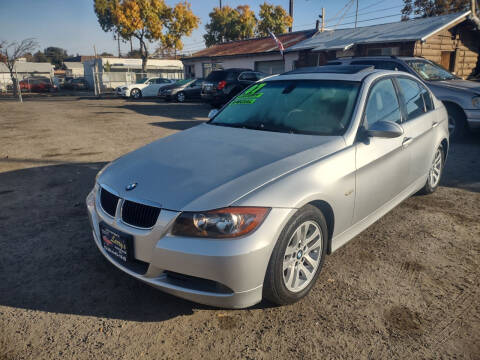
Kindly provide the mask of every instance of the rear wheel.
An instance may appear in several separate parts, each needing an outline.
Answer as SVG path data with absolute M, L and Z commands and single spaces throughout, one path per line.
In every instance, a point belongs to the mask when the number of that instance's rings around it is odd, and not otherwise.
M 450 103 L 446 103 L 445 106 L 447 110 L 448 116 L 448 125 L 450 138 L 455 141 L 462 139 L 468 131 L 467 123 L 465 115 L 461 109 L 457 106 Z
M 314 206 L 308 205 L 298 211 L 287 224 L 281 234 L 270 258 L 263 289 L 263 295 L 267 300 L 280 305 L 296 302 L 306 296 L 314 285 L 320 273 L 324 260 L 328 235 L 326 221 L 321 211 Z
M 131 97 L 135 99 L 139 99 L 142 95 L 141 96 L 141 91 L 139 89 L 135 88 L 131 90 L 130 95 Z
M 443 147 L 441 145 L 436 151 L 432 163 L 425 186 L 421 189 L 420 193 L 425 194 L 430 194 L 434 192 L 438 188 L 441 178 L 443 172 L 444 160 L 444 154 Z

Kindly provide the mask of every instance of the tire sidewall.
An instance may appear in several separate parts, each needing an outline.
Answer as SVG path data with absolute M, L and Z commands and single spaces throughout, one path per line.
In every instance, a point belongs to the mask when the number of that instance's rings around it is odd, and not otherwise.
M 441 151 L 441 162 L 440 176 L 439 174 L 440 179 L 439 180 L 435 186 L 432 186 L 430 182 L 430 173 L 431 169 L 430 169 L 425 187 L 425 191 L 428 193 L 433 193 L 438 187 L 440 183 L 443 172 L 445 158 L 444 151 L 442 146 L 436 149 Z M 431 166 L 433 166 L 433 162 L 435 158 L 437 151 L 435 151 L 434 156 L 431 163 Z
M 271 301 L 282 304 L 286 304 L 295 302 L 306 296 L 314 285 L 321 271 L 325 257 L 328 238 L 328 232 L 325 219 L 321 211 L 317 208 L 311 205 L 307 205 L 297 211 L 293 217 L 287 222 L 278 239 L 271 256 L 268 267 L 264 287 L 264 296 Z M 318 267 L 313 279 L 305 288 L 300 291 L 295 293 L 288 290 L 284 284 L 283 275 L 283 263 L 285 251 L 291 237 L 298 226 L 307 221 L 313 221 L 318 225 L 322 233 L 322 247 Z
M 186 98 L 184 93 L 183 92 L 179 92 L 176 96 L 176 98 L 177 102 L 181 103 L 185 102 Z M 183 95 L 183 100 L 180 100 L 180 96 Z
M 134 99 L 139 99 L 141 96 L 141 91 L 139 89 L 135 88 L 136 89 L 132 89 L 131 93 L 131 97 Z M 138 94 L 138 96 L 135 96 L 135 94 Z

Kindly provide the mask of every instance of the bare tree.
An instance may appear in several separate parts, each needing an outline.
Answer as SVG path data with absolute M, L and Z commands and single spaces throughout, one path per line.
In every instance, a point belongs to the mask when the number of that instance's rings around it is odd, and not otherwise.
M 38 47 L 38 43 L 32 38 L 27 38 L 20 42 L 21 43 L 15 42 L 0 41 L 0 56 L 1 60 L 7 67 L 10 73 L 13 85 L 14 96 L 17 96 L 18 90 L 18 84 L 16 76 L 15 65 L 18 59 L 24 56 L 28 53 L 32 52 Z

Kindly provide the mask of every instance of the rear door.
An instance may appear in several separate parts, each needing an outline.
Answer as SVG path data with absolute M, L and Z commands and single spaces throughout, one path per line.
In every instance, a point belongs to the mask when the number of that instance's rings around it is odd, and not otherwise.
M 188 98 L 199 98 L 202 86 L 203 80 L 197 79 L 191 83 L 184 89 L 184 93 L 186 94 Z
M 409 162 L 408 154 L 403 150 L 403 136 L 393 138 L 382 138 L 378 137 L 360 138 L 356 145 L 356 195 L 354 215 L 354 223 L 360 221 L 387 203 L 404 190 L 408 184 Z M 390 121 L 401 124 L 403 115 L 401 109 L 398 94 L 391 77 L 384 77 L 375 82 L 370 88 L 365 107 L 363 125 L 366 129 L 377 121 Z
M 433 108 L 433 103 L 429 91 L 418 81 L 408 77 L 404 77 L 398 76 L 395 80 L 401 95 L 402 103 L 406 117 L 403 126 L 405 132 L 405 136 L 403 146 L 408 153 L 410 160 L 410 164 L 409 183 L 412 184 L 416 181 L 426 176 L 430 167 L 434 154 L 435 149 L 434 142 L 434 128 L 438 125 Z

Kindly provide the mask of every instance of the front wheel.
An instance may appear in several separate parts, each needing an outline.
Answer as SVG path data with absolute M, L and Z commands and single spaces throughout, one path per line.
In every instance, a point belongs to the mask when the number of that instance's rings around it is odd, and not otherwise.
M 185 102 L 186 98 L 185 93 L 183 92 L 179 92 L 176 96 L 176 100 L 181 103 Z
M 444 160 L 444 153 L 443 148 L 441 145 L 436 151 L 434 157 L 428 176 L 425 186 L 420 190 L 420 193 L 425 194 L 430 194 L 434 192 L 438 188 L 441 178 L 443 172 Z
M 141 96 L 141 91 L 139 89 L 135 88 L 136 89 L 132 89 L 130 93 L 130 96 L 135 99 L 139 99 Z
M 281 305 L 293 303 L 305 297 L 314 285 L 319 275 L 325 258 L 328 233 L 325 218 L 319 209 L 311 205 L 307 205 L 299 210 L 289 221 L 283 230 L 272 253 L 268 266 L 264 283 L 263 292 L 263 297 L 274 303 Z

